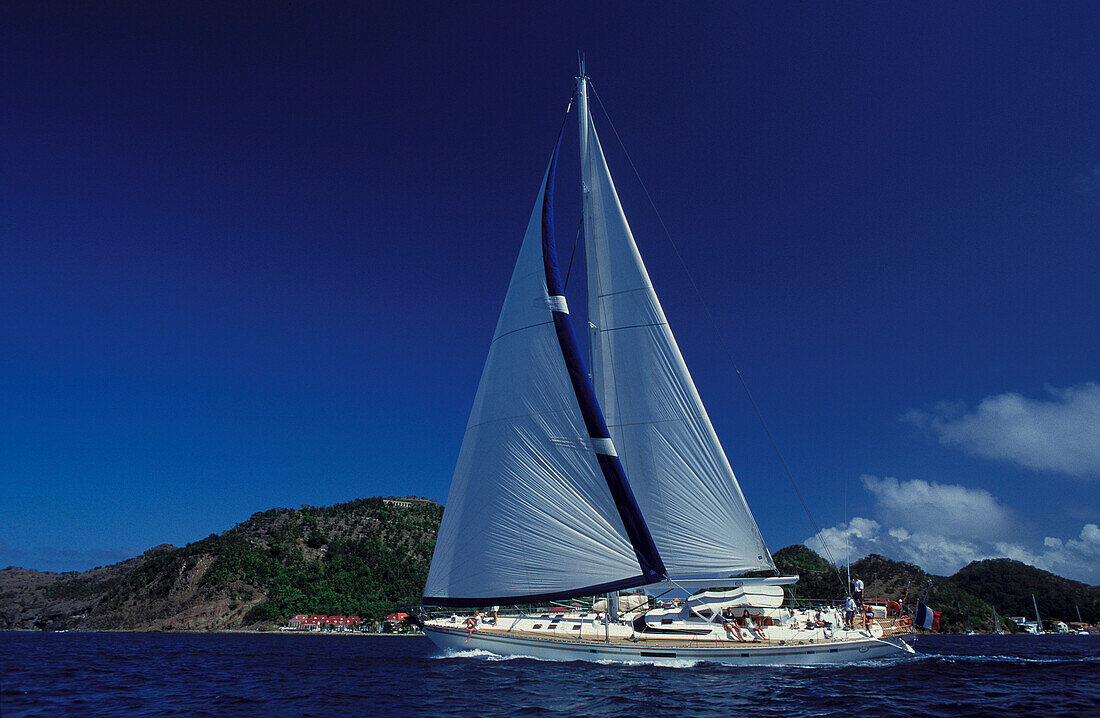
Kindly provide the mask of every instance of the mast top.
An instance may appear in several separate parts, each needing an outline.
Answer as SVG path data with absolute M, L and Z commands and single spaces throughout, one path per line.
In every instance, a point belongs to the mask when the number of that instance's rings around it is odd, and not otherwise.
M 585 62 L 584 53 L 578 50 L 578 56 L 579 72 L 578 79 L 582 79 L 586 78 L 585 67 Z

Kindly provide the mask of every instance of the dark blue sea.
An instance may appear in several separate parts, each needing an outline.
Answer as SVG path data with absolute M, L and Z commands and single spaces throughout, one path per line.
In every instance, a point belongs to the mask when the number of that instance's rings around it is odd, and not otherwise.
M 856 716 L 860 718 L 972 716 L 1100 716 L 1100 636 L 931 636 L 916 641 L 919 656 L 835 667 L 732 667 L 703 663 L 673 667 L 504 659 L 481 655 L 444 655 L 424 637 L 224 634 L 0 633 L 3 660 L 0 713 L 5 718 L 29 716 L 603 716 Z

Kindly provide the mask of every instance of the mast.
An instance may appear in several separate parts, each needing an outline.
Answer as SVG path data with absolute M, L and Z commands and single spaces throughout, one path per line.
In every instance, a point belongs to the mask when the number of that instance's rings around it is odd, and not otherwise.
M 584 247 L 588 277 L 588 314 L 587 321 L 589 340 L 589 360 L 588 364 L 591 383 L 596 386 L 596 370 L 598 350 L 599 332 L 595 312 L 598 302 L 598 287 L 592 280 L 595 269 L 595 256 L 591 249 L 590 233 L 591 229 L 591 211 L 589 201 L 590 189 L 585 179 L 590 175 L 587 165 L 589 154 L 588 142 L 589 138 L 589 113 L 587 99 L 587 78 L 583 54 L 579 54 L 579 74 L 575 79 L 577 84 L 576 93 L 578 100 L 578 121 L 582 203 L 582 224 L 584 235 Z
M 579 73 L 575 79 L 578 102 L 577 114 L 578 120 L 582 205 L 582 225 L 585 237 L 584 246 L 586 265 L 589 273 L 593 272 L 595 257 L 591 254 L 589 237 L 590 225 L 589 189 L 585 181 L 587 170 L 589 119 L 587 99 L 587 79 L 583 53 L 578 53 Z M 593 313 L 597 305 L 597 288 L 593 282 L 588 281 L 588 310 L 587 324 L 589 340 L 589 359 L 588 363 L 589 379 L 593 386 L 597 385 L 595 372 L 597 353 L 598 330 Z M 609 625 L 618 620 L 617 611 L 617 591 L 604 594 L 607 606 L 605 617 L 605 640 L 610 643 Z

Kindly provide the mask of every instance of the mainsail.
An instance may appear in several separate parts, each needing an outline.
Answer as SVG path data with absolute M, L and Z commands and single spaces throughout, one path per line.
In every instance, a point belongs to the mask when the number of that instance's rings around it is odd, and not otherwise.
M 485 365 L 454 474 L 423 598 L 427 605 L 479 605 L 522 602 L 588 594 L 651 583 L 665 572 L 625 479 L 583 368 L 571 359 L 579 359 L 560 286 L 558 274 L 552 229 L 552 196 L 555 149 L 528 226 Z
M 619 201 L 587 104 L 586 77 L 578 80 L 584 202 L 584 221 L 593 353 L 593 380 L 597 397 L 640 508 L 671 577 L 724 577 L 745 571 L 775 567 L 692 380 L 651 283 Z

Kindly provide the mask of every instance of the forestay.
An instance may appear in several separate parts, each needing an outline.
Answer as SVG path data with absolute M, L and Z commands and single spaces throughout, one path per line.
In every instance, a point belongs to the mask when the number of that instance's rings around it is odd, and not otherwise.
M 425 590 L 424 603 L 439 605 L 480 605 L 578 595 L 651 582 L 641 576 L 641 568 L 594 452 L 555 332 L 552 309 L 564 310 L 563 301 L 549 299 L 544 269 L 541 217 L 548 179 L 544 176 L 489 352 L 457 462 Z
M 670 576 L 725 576 L 756 569 L 774 569 L 773 563 L 698 394 L 655 293 L 620 204 L 585 99 L 583 78 L 580 83 L 582 168 L 585 198 L 584 216 L 595 389 L 635 497 Z

